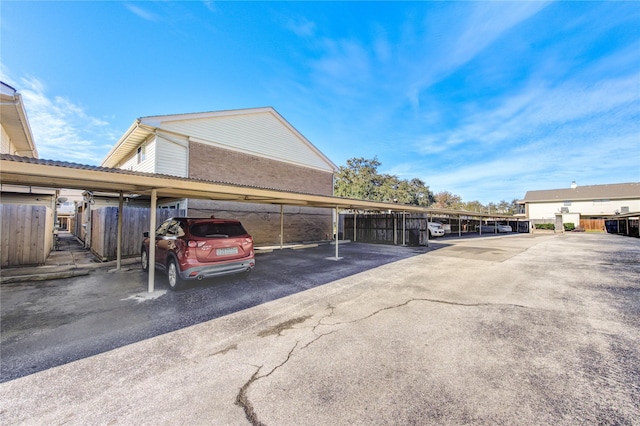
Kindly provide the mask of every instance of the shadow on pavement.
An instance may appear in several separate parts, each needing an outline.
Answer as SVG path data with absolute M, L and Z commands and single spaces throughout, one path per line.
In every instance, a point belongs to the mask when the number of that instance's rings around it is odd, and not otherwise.
M 442 243 L 426 247 L 407 247 L 352 243 L 339 245 L 341 260 L 329 259 L 335 255 L 335 247 L 328 244 L 302 250 L 280 250 L 258 255 L 253 273 L 192 282 L 179 292 L 169 292 L 164 273 L 156 271 L 155 293 L 147 293 L 147 274 L 133 264 L 128 271 L 109 272 L 104 268 L 92 270 L 89 275 L 65 279 L 4 284 L 0 287 L 1 315 L 0 331 L 2 350 L 0 365 L 0 382 L 4 382 L 186 327 L 223 316 L 332 282 L 382 265 L 425 253 L 446 246 Z

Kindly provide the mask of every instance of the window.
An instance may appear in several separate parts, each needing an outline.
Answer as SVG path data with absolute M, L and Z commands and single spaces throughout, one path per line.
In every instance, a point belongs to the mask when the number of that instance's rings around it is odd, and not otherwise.
M 170 223 L 166 233 L 168 235 L 181 237 L 185 235 L 184 228 L 183 230 L 183 225 L 180 221 L 174 220 Z
M 566 201 L 564 201 L 564 206 L 566 206 L 567 207 L 572 205 L 572 202 L 568 200 Z
M 237 237 L 246 235 L 247 233 L 240 223 L 199 223 L 201 224 L 196 224 L 191 227 L 191 234 L 197 237 L 220 238 Z
M 146 158 L 146 147 L 144 146 L 139 146 L 137 150 L 137 163 L 139 164 L 145 160 Z
M 164 222 L 156 229 L 156 237 L 160 236 L 164 236 L 167 232 L 167 230 L 171 223 L 171 220 L 168 220 Z

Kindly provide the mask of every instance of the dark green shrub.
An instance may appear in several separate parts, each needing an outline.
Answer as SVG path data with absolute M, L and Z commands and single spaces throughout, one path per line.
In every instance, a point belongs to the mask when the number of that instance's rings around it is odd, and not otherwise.
M 563 226 L 565 231 L 572 231 L 576 228 L 574 223 L 564 223 Z
M 552 223 L 547 223 L 543 224 L 535 224 L 535 229 L 546 230 L 553 230 L 555 229 L 555 225 Z

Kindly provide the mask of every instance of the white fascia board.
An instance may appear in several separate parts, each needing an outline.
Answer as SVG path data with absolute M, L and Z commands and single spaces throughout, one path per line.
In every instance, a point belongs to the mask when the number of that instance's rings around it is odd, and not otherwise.
M 109 152 L 103 160 L 101 164 L 102 167 L 115 167 L 128 155 L 141 144 L 145 143 L 154 132 L 155 128 L 141 124 L 140 119 L 137 119 L 123 135 Z
M 253 108 L 232 110 L 215 111 L 193 113 L 189 113 L 166 115 L 143 117 L 139 119 L 141 123 L 151 126 L 161 128 L 163 122 L 172 121 L 192 120 L 197 119 L 242 115 L 275 111 L 270 107 L 261 107 L 257 108 Z

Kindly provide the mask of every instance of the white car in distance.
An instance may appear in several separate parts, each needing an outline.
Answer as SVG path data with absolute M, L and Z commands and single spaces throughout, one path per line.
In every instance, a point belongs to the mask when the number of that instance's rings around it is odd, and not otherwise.
M 428 222 L 428 236 L 429 238 L 442 237 L 445 235 L 445 230 L 441 223 L 437 222 Z
M 487 223 L 489 224 L 485 224 L 481 225 L 481 232 L 484 233 L 511 233 L 513 228 L 509 225 L 503 224 L 498 223 L 497 225 L 492 223 Z M 478 231 L 480 227 L 476 226 L 476 231 Z

